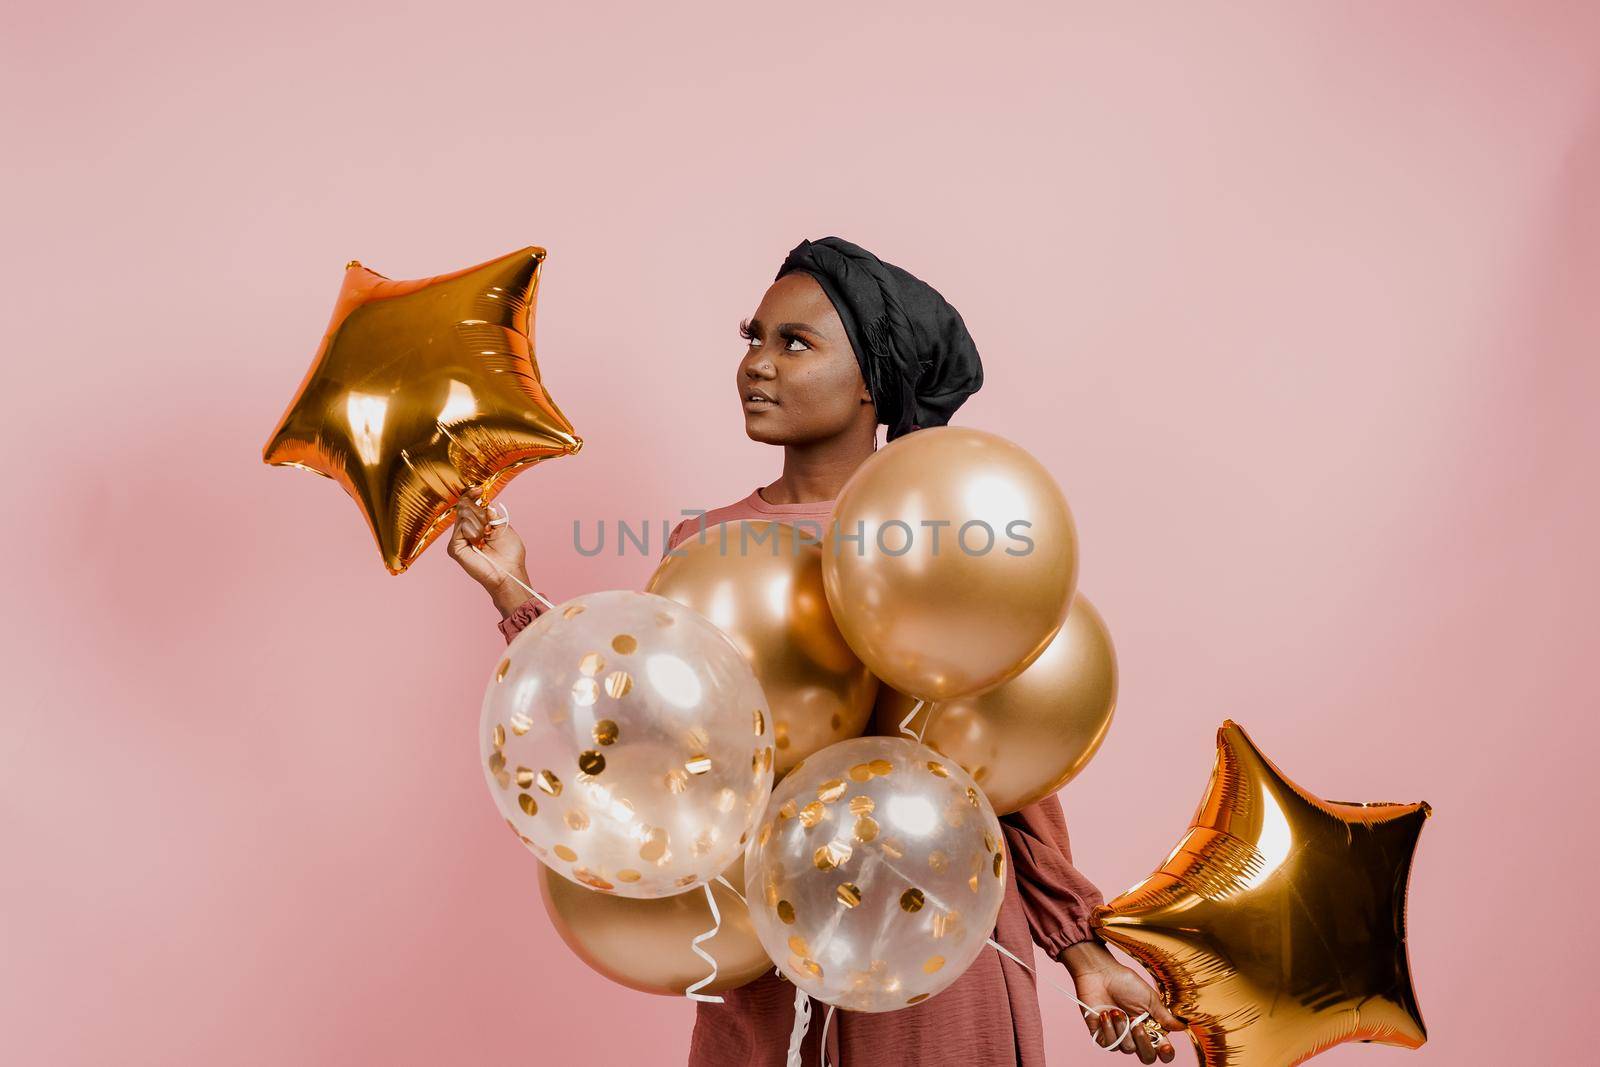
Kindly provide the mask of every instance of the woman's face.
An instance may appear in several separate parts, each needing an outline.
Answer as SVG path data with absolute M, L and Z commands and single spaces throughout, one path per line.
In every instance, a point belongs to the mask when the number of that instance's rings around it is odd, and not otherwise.
M 782 276 L 769 287 L 753 317 L 741 324 L 740 331 L 748 347 L 738 366 L 737 381 L 748 437 L 770 444 L 799 444 L 836 436 L 856 424 L 876 425 L 876 413 L 853 350 L 837 312 L 816 279 L 802 271 Z

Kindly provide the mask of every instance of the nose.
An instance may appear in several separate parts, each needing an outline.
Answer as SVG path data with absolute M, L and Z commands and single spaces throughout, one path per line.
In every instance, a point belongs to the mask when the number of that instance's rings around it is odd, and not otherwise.
M 754 381 L 773 380 L 777 374 L 772 360 L 764 354 L 760 349 L 753 351 L 743 359 L 743 373 L 746 378 Z

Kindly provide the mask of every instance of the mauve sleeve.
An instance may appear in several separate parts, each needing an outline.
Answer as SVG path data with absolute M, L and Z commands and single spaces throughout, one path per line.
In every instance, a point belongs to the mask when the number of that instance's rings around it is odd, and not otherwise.
M 1017 884 L 1034 941 L 1054 959 L 1069 945 L 1096 937 L 1089 923 L 1092 910 L 1105 899 L 1097 887 L 1073 865 L 1065 817 L 1058 798 L 1054 795 L 1000 818 L 1014 866 Z
M 530 597 L 512 613 L 499 622 L 498 626 L 508 644 L 519 633 L 545 610 L 536 597 Z

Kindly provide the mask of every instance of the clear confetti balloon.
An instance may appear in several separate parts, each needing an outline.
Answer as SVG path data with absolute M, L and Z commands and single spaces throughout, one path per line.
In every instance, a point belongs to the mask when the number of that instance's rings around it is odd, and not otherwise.
M 906 738 L 866 737 L 836 743 L 801 762 L 777 786 L 746 856 L 746 893 L 757 936 L 785 976 L 812 997 L 851 1011 L 882 1012 L 920 1003 L 952 984 L 982 951 L 993 928 L 1004 896 L 1006 851 L 999 823 L 984 795 L 959 765 Z
M 513 640 L 489 684 L 482 711 L 480 744 L 487 784 L 513 832 L 553 871 L 592 889 L 633 898 L 662 898 L 710 881 L 738 859 L 771 793 L 774 757 L 771 717 L 760 685 L 740 650 L 708 619 L 685 606 L 653 594 L 621 590 L 581 595 L 543 614 Z

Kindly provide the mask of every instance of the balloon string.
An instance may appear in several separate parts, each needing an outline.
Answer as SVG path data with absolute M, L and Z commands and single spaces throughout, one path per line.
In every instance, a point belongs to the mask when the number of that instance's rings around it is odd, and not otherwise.
M 469 542 L 467 546 L 504 577 L 509 579 L 534 598 L 540 601 L 548 611 L 555 606 L 542 595 L 498 565 L 498 563 Z M 489 528 L 504 525 L 509 522 L 509 511 L 502 503 L 494 502 L 486 506 L 496 517 L 488 523 Z
M 714 981 L 718 973 L 718 960 L 699 946 L 704 942 L 714 937 L 720 930 L 721 919 L 711 885 L 708 883 L 703 886 L 713 920 L 713 927 L 691 939 L 691 950 L 710 965 L 711 971 L 707 976 L 686 988 L 685 995 L 688 999 L 702 1002 L 723 1003 L 725 999 L 719 995 L 702 994 L 697 991 Z
M 837 1006 L 830 1004 L 826 1013 L 820 1041 L 819 1058 L 822 1067 L 828 1067 L 827 1054 L 827 1038 L 830 1025 Z
M 1004 956 L 1005 956 L 1071 999 L 1082 1008 L 1085 1020 L 1092 1014 L 1098 1014 L 1106 1010 L 1118 1010 L 1115 1005 L 1105 1005 L 1098 1009 L 1091 1006 L 1078 999 L 1075 995 L 1049 978 L 1039 974 L 1034 968 L 991 938 L 986 942 Z M 1131 1032 L 1133 1027 L 1141 1024 L 1150 1017 L 1150 1012 L 1145 1012 L 1138 1017 L 1129 1021 L 1124 1029 L 1111 1044 L 1101 1045 L 1096 1041 L 1097 1047 L 1107 1051 L 1116 1050 Z
M 916 740 L 919 744 L 923 742 L 923 737 L 928 726 L 928 720 L 924 721 L 921 731 L 913 732 L 909 725 L 926 703 L 922 698 L 917 699 L 910 712 L 902 719 L 899 728 L 905 735 Z M 931 712 L 928 718 L 931 720 Z
M 742 903 L 747 905 L 747 901 L 743 894 L 730 883 L 726 879 L 723 875 L 718 875 L 715 880 L 726 888 Z
M 800 988 L 796 987 L 794 1007 L 794 1018 L 784 1067 L 802 1067 L 802 1047 L 804 1037 L 809 1027 L 811 1012 L 811 998 Z

